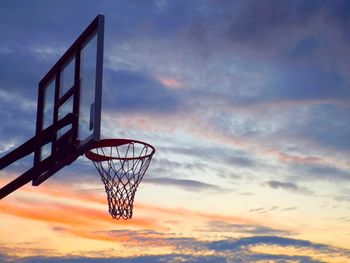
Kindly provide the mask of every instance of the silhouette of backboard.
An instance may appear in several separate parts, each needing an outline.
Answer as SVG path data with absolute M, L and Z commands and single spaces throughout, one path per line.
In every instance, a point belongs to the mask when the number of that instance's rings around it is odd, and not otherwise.
M 72 146 L 73 158 L 68 158 L 58 155 L 56 162 L 54 162 L 52 169 L 41 174 L 36 175 L 33 179 L 33 185 L 38 185 L 62 167 L 69 164 L 74 160 L 74 156 L 83 154 L 92 142 L 100 139 L 101 102 L 102 84 L 103 56 L 103 43 L 104 17 L 100 14 L 86 29 L 51 69 L 39 83 L 36 134 L 37 136 L 46 128 L 56 124 L 71 112 L 74 117 L 71 123 L 58 130 L 52 140 L 35 151 L 34 162 L 34 167 L 47 158 L 61 151 L 61 148 L 67 145 Z M 64 151 L 70 151 L 69 147 Z
M 65 166 L 70 164 L 86 151 L 93 143 L 100 140 L 101 105 L 102 89 L 104 30 L 104 15 L 98 15 L 69 48 L 57 62 L 39 82 L 37 111 L 36 130 L 35 136 L 5 156 L 0 159 L 0 170 L 14 162 L 34 152 L 34 162 L 33 167 L 8 184 L 0 189 L 0 199 L 4 197 L 30 181 L 36 186 L 40 184 Z

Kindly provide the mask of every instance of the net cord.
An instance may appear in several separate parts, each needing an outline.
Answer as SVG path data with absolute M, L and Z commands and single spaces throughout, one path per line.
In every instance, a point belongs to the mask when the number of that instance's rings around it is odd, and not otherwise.
M 145 173 L 148 168 L 153 155 L 149 153 L 153 150 L 148 146 L 144 144 L 141 151 L 137 154 L 135 150 L 135 146 L 134 142 L 130 142 L 128 145 L 124 155 L 120 151 L 118 146 L 114 146 L 95 148 L 96 154 L 101 156 L 114 157 L 103 161 L 92 161 L 101 176 L 101 179 L 105 187 L 105 193 L 106 191 L 109 207 L 109 212 L 113 218 L 118 219 L 122 218 L 124 219 L 128 219 L 132 218 L 133 212 L 133 206 L 135 194 L 138 186 L 142 180 Z M 104 148 L 108 148 L 107 152 Z M 116 153 L 116 157 L 112 155 Z

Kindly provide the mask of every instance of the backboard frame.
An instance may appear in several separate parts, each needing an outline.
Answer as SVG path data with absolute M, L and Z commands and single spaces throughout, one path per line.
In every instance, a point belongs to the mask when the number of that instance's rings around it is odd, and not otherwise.
M 51 154 L 47 157 L 43 157 L 43 147 L 39 147 L 35 150 L 34 157 L 34 167 L 38 166 L 46 159 L 52 156 L 56 156 L 51 164 L 53 165 L 49 169 L 37 174 L 33 177 L 32 184 L 35 186 L 39 185 L 59 170 L 72 162 L 86 151 L 92 143 L 100 140 L 101 107 L 102 93 L 103 58 L 104 36 L 104 15 L 98 15 L 76 40 L 42 79 L 39 83 L 37 111 L 36 136 L 40 136 L 44 129 L 45 109 L 45 96 L 51 84 L 54 83 L 54 95 L 52 124 L 54 125 L 60 120 L 59 111 L 61 107 L 70 100 L 72 100 L 72 113 L 75 117 L 69 129 L 59 136 L 59 130 L 55 132 L 52 141 L 49 142 L 51 150 Z M 82 84 L 81 81 L 82 77 L 81 72 L 82 51 L 95 36 L 97 39 L 95 85 L 95 98 L 93 106 L 90 113 L 90 125 L 93 130 L 92 135 L 82 141 L 78 139 L 79 127 L 79 117 Z M 74 84 L 66 91 L 62 95 L 61 75 L 66 66 L 72 61 L 74 61 Z M 55 155 L 63 150 L 67 153 Z
M 79 156 L 84 154 L 94 143 L 100 140 L 103 66 L 104 32 L 104 15 L 98 15 L 83 32 L 44 77 L 39 81 L 37 112 L 36 134 L 24 143 L 0 158 L 0 170 L 1 170 L 28 155 L 34 153 L 34 160 L 33 167 L 29 169 L 10 182 L 0 188 L 0 200 L 31 181 L 34 186 L 39 185 L 65 166 L 70 164 L 76 160 Z M 89 105 L 88 123 L 89 135 L 82 140 L 82 136 L 79 132 L 82 116 L 80 116 L 81 104 L 82 80 L 82 68 L 90 70 L 86 63 L 81 64 L 83 50 L 96 38 L 96 55 L 91 63 L 95 70 L 89 73 L 94 76 L 92 82 L 88 86 L 93 88 L 93 102 Z M 66 89 L 68 90 L 61 89 L 61 74 L 66 69 L 66 65 L 70 63 L 74 58 L 74 63 L 73 84 Z M 45 104 L 47 92 L 52 82 L 53 84 L 53 102 L 51 102 L 51 116 L 52 120 L 48 124 L 45 118 L 50 115 L 45 114 Z M 72 101 L 72 107 L 71 111 L 62 110 L 63 114 L 59 115 L 59 109 L 71 99 Z M 42 153 L 43 147 L 49 144 L 52 153 L 42 158 Z M 84 84 L 88 82 L 92 78 L 83 77 Z M 89 55 L 84 54 L 84 56 L 89 57 Z

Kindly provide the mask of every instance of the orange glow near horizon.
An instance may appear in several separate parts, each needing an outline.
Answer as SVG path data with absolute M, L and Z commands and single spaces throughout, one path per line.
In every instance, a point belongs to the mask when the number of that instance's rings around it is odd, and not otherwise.
M 13 195 L 11 200 L 4 199 L 0 204 L 0 212 L 4 223 L 12 221 L 23 222 L 23 227 L 36 226 L 32 237 L 45 250 L 45 254 L 49 256 L 69 254 L 79 250 L 88 252 L 98 248 L 103 250 L 114 244 L 122 250 L 123 246 L 128 245 L 128 252 L 122 253 L 125 257 L 141 253 L 143 255 L 171 253 L 178 245 L 176 239 L 187 238 L 195 238 L 199 240 L 218 240 L 228 234 L 214 232 L 201 233 L 200 228 L 205 226 L 209 222 L 218 222 L 236 226 L 257 225 L 257 221 L 253 218 L 204 212 L 199 210 L 195 211 L 179 207 L 175 208 L 164 207 L 138 202 L 134 208 L 138 215 L 131 220 L 113 220 L 106 211 L 106 202 L 101 195 L 92 193 L 83 195 L 75 190 L 63 185 L 59 188 L 64 189 L 62 193 L 55 188 L 53 183 L 38 188 L 26 187 L 21 190 L 21 194 Z M 34 247 L 32 255 L 29 248 L 21 253 L 19 248 L 14 250 L 13 255 L 18 256 L 34 255 Z M 256 248 L 259 252 L 272 253 L 268 248 Z M 5 234 L 9 244 L 14 243 L 16 239 Z M 53 239 L 50 243 L 44 243 L 40 240 L 45 240 L 44 235 Z M 141 246 L 147 246 L 147 251 L 141 252 L 137 249 Z M 108 255 L 117 256 L 122 254 L 116 252 Z M 14 229 L 13 231 L 25 231 L 21 226 L 18 230 Z M 195 253 L 189 247 L 188 253 Z M 283 253 L 290 253 L 287 248 Z M 66 240 L 63 245 L 60 240 Z M 319 259 L 328 258 L 324 256 Z M 181 221 L 181 226 L 177 224 Z M 242 236 L 250 236 L 246 234 Z M 305 254 L 299 251 L 298 253 Z

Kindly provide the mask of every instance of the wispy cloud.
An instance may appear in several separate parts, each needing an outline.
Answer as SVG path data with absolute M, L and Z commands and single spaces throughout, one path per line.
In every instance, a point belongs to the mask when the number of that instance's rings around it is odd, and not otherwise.
M 248 156 L 248 153 L 241 150 L 234 151 L 231 149 L 215 147 L 202 147 L 198 146 L 196 147 L 187 148 L 175 147 L 162 147 L 162 150 L 168 153 L 179 154 L 191 157 L 196 157 L 202 160 L 214 162 L 224 164 L 232 167 L 236 166 L 246 168 L 253 168 L 260 163 L 251 156 Z
M 292 169 L 304 175 L 307 175 L 306 179 L 313 180 L 317 180 L 333 182 L 346 182 L 350 180 L 350 172 L 347 170 L 330 165 L 322 164 L 311 164 L 307 165 L 301 165 L 293 166 Z
M 286 230 L 276 229 L 266 226 L 261 225 L 245 224 L 233 224 L 228 222 L 220 221 L 215 221 L 215 220 L 209 222 L 205 231 L 209 231 L 227 233 L 236 233 L 250 235 L 272 235 L 285 236 L 292 235 L 292 232 Z
M 207 191 L 224 192 L 228 191 L 228 190 L 216 185 L 210 184 L 195 180 L 185 179 L 179 179 L 163 177 L 157 177 L 153 178 L 144 178 L 144 182 L 147 183 L 172 186 L 180 188 L 184 190 L 191 191 Z
M 261 214 L 269 213 L 275 211 L 279 209 L 279 207 L 277 206 L 274 206 L 270 207 L 263 207 L 253 208 L 248 211 L 251 212 L 255 212 Z
M 298 186 L 296 183 L 290 182 L 283 182 L 272 180 L 267 182 L 266 181 L 266 185 L 271 188 L 274 189 L 282 189 L 293 192 L 305 194 L 312 194 L 312 191 L 308 190 L 307 188 Z

